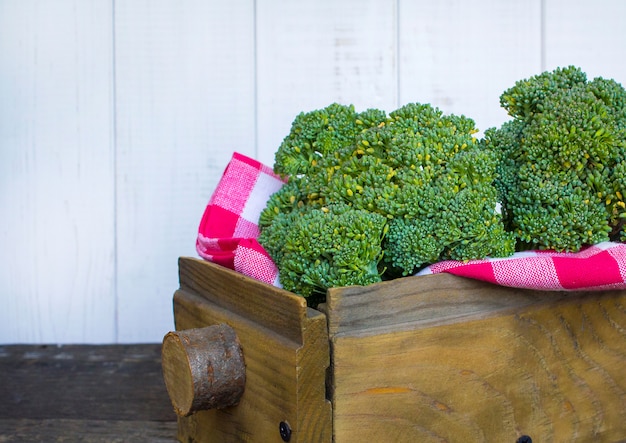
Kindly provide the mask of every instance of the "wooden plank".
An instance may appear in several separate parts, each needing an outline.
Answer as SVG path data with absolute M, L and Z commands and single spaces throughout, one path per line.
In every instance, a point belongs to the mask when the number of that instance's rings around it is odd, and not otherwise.
M 174 300 L 177 329 L 190 329 L 225 323 L 234 329 L 242 346 L 246 368 L 246 383 L 245 390 L 237 406 L 221 409 L 198 412 L 190 417 L 179 418 L 179 438 L 183 441 L 213 442 L 232 441 L 262 442 L 281 441 L 279 425 L 287 422 L 292 432 L 290 442 L 329 442 L 331 438 L 331 405 L 325 398 L 325 375 L 329 362 L 328 340 L 325 315 L 296 303 L 281 290 L 265 285 L 266 291 L 260 294 L 252 290 L 239 292 L 240 283 L 230 284 L 234 277 L 222 267 L 220 276 L 198 275 L 209 271 L 210 267 L 200 267 L 195 274 L 182 274 L 181 283 L 182 289 L 176 292 Z M 266 321 L 263 309 L 259 314 L 260 321 L 247 316 L 250 311 L 240 308 L 248 303 L 257 306 L 260 299 L 286 319 L 285 325 L 272 329 L 278 323 Z M 214 278 L 225 277 L 224 284 L 210 287 L 201 284 L 196 287 L 194 281 L 208 281 Z M 234 304 L 222 304 L 214 300 L 233 298 L 239 301 Z M 277 292 L 278 297 L 267 297 L 272 290 Z M 299 318 L 301 323 L 295 323 L 288 318 Z M 192 293 L 191 286 L 202 293 Z
M 396 0 L 359 0 L 300 2 L 281 0 L 269 2 L 259 2 L 256 7 L 257 23 L 256 61 L 258 141 L 258 159 L 269 165 L 273 164 L 276 150 L 289 131 L 294 118 L 301 112 L 322 108 L 334 102 L 353 104 L 360 111 L 370 108 L 394 110 L 397 102 Z
M 115 34 L 117 158 L 117 233 L 119 309 L 119 341 L 127 342 L 160 340 L 165 332 L 172 328 L 171 291 L 177 286 L 176 259 L 182 255 L 197 255 L 194 248 L 199 220 L 225 166 L 235 150 L 255 156 L 254 79 L 254 4 L 243 0 L 224 2 L 196 0 L 186 0 L 181 2 L 161 1 L 116 2 L 115 7 Z M 151 315 L 145 315 L 147 306 Z
M 129 442 L 170 443 L 179 442 L 176 438 L 176 422 L 164 422 L 125 420 L 95 420 L 53 419 L 39 420 L 27 419 L 9 420 L 0 418 L 0 440 L 4 442 L 58 442 L 79 441 L 85 443 L 125 443 Z
M 0 441 L 42 441 L 125 442 L 129 441 L 174 442 L 177 431 L 176 416 L 167 395 L 161 372 L 161 344 L 141 345 L 84 345 L 50 346 L 14 345 L 0 346 L 0 424 Z
M 5 343 L 68 342 L 110 342 L 115 339 L 114 234 L 112 83 L 112 7 L 110 1 L 57 0 L 53 1 L 0 2 L 0 61 L 2 76 L 0 83 L 0 209 L 0 292 L 4 296 L 0 316 L 0 340 Z
M 68 419 L 103 420 L 175 421 L 176 417 L 168 397 L 162 377 L 160 344 L 144 345 L 108 345 L 26 346 L 18 345 L 0 346 L 0 377 L 3 381 L 0 385 L 0 417 L 7 419 Z
M 563 293 L 555 292 L 542 293 L 537 291 L 508 288 L 448 274 L 437 274 L 417 277 L 407 277 L 364 287 L 357 286 L 329 289 L 324 312 L 327 312 L 330 336 L 337 336 L 343 334 L 376 334 L 404 329 L 416 329 L 500 314 L 504 311 L 521 308 L 539 302 L 552 303 L 566 297 Z
M 623 369 L 626 358 L 626 291 L 565 295 L 532 304 L 526 293 L 507 310 L 497 301 L 498 293 L 488 294 L 493 289 L 485 283 L 483 289 L 487 302 L 477 307 L 486 312 L 480 315 L 451 317 L 446 313 L 455 300 L 463 302 L 454 293 L 449 301 L 448 289 L 444 287 L 439 295 L 443 299 L 441 312 L 429 311 L 437 317 L 431 323 L 419 318 L 411 325 L 385 320 L 384 299 L 393 296 L 393 292 L 380 291 L 377 296 L 384 300 L 370 310 L 383 309 L 378 317 L 386 327 L 375 334 L 349 324 L 353 313 L 328 310 L 329 322 L 348 320 L 347 328 L 335 327 L 339 334 L 331 334 L 332 386 L 334 441 L 412 441 L 428 442 L 451 441 L 515 441 L 522 433 L 531 436 L 534 441 L 585 441 L 614 442 L 626 435 L 626 376 Z M 388 316 L 404 315 L 393 299 Z M 509 304 L 519 294 L 512 294 L 504 303 Z M 335 305 L 354 310 L 355 304 Z M 369 316 L 361 316 L 366 325 Z
M 456 0 L 417 2 L 410 0 L 400 0 L 399 5 L 399 77 L 400 105 L 411 102 L 431 103 L 446 113 L 463 114 L 475 120 L 480 131 L 499 125 L 509 118 L 499 104 L 499 97 L 503 91 L 520 79 L 541 71 L 541 0 L 531 0 L 520 2 L 504 2 L 497 0 L 486 0 L 479 2 L 464 2 Z
M 306 321 L 307 315 L 306 300 L 302 297 L 272 286 L 216 264 L 199 259 L 181 257 L 179 261 L 179 272 L 181 289 L 195 293 L 224 309 L 246 318 L 287 338 L 302 345 L 303 339 L 301 324 Z
M 612 78 L 626 86 L 626 68 L 620 55 L 626 53 L 626 33 L 623 25 L 626 14 L 626 3 L 620 0 L 598 0 L 590 7 L 589 3 L 583 0 L 545 0 L 545 53 L 546 69 L 551 70 L 561 66 L 577 65 L 588 74 L 589 79 L 599 76 Z

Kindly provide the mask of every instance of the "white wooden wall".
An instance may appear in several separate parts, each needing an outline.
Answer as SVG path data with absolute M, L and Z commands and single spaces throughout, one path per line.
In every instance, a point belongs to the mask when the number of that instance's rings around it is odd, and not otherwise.
M 620 0 L 133 0 L 0 0 L 0 343 L 79 343 L 158 342 L 173 325 L 170 299 L 177 286 L 177 258 L 182 255 L 196 256 L 194 245 L 198 221 L 224 167 L 235 149 L 272 165 L 273 154 L 299 111 L 321 108 L 335 101 L 354 105 L 359 109 L 377 107 L 390 111 L 408 102 L 430 102 L 446 112 L 472 116 L 481 130 L 501 123 L 507 118 L 499 106 L 498 95 L 517 80 L 559 66 L 577 64 L 592 77 L 599 75 L 626 83 L 626 2 Z

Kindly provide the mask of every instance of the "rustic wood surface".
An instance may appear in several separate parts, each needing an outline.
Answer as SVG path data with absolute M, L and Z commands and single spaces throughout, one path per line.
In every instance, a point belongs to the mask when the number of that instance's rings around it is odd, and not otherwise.
M 0 442 L 72 442 L 76 441 L 93 443 L 128 442 L 176 442 L 176 417 L 166 391 L 161 372 L 161 344 L 143 344 L 139 345 L 101 345 L 97 346 L 79 345 L 51 346 L 37 345 L 0 345 Z
M 242 345 L 247 373 L 246 390 L 239 405 L 222 410 L 202 411 L 190 417 L 179 418 L 179 438 L 183 441 L 222 442 L 280 442 L 278 422 L 296 423 L 290 442 L 329 441 L 344 443 L 356 441 L 396 442 L 521 441 L 524 435 L 540 442 L 625 442 L 626 431 L 626 290 L 585 293 L 549 293 L 506 288 L 447 275 L 402 279 L 365 288 L 356 287 L 331 289 L 321 313 L 307 308 L 302 298 L 202 260 L 182 258 L 179 263 L 181 287 L 174 295 L 175 318 L 178 330 L 226 323 L 236 331 Z M 326 380 L 322 375 L 331 355 Z
M 246 370 L 241 345 L 234 330 L 224 323 L 196 329 L 169 332 L 164 338 L 162 348 L 162 368 L 166 387 L 177 415 L 188 416 L 200 410 L 224 408 L 237 405 L 245 388 Z
M 385 285 L 331 290 L 327 301 L 331 345 L 334 442 L 363 441 L 425 442 L 483 441 L 514 442 L 523 434 L 538 442 L 619 442 L 626 436 L 626 292 L 612 291 L 581 294 L 547 293 L 513 290 L 451 276 L 431 276 L 399 280 Z
M 303 298 L 202 260 L 181 258 L 180 263 L 181 289 L 176 292 L 174 298 L 176 329 L 181 330 L 199 328 L 216 324 L 227 324 L 234 329 L 241 343 L 246 367 L 246 387 L 238 405 L 228 408 L 198 412 L 192 416 L 179 418 L 179 437 L 182 441 L 207 442 L 258 442 L 262 443 L 283 442 L 280 430 L 288 425 L 291 432 L 290 443 L 331 442 L 331 406 L 325 397 L 325 378 L 330 356 L 325 315 L 307 307 Z
M 328 316 L 329 332 L 331 337 L 345 333 L 354 334 L 358 332 L 369 334 L 376 334 L 431 325 L 440 325 L 468 319 L 493 315 L 499 312 L 521 308 L 539 302 L 550 302 L 561 299 L 563 295 L 557 292 L 543 292 L 528 290 L 520 290 L 487 284 L 481 281 L 464 278 L 444 273 L 413 278 L 401 278 L 366 287 L 354 286 L 343 288 L 330 288 L 327 300 L 327 306 L 320 307 L 325 311 L 329 309 L 332 314 Z

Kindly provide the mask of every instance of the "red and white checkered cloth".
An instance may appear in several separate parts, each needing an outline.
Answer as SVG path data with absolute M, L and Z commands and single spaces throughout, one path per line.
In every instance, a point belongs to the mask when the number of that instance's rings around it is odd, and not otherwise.
M 258 242 L 258 218 L 269 197 L 283 186 L 284 182 L 268 166 L 235 152 L 206 208 L 200 224 L 196 247 L 201 257 L 267 283 L 280 287 L 278 270 L 268 254 Z M 517 253 L 510 257 L 468 261 L 470 262 L 442 261 L 426 268 L 417 275 L 423 275 L 444 272 L 485 281 L 504 286 L 544 290 L 589 290 L 626 289 L 626 244 L 605 242 L 587 248 L 577 253 L 559 253 L 548 251 L 530 251 Z
M 281 188 L 284 183 L 271 169 L 257 161 L 235 152 L 207 205 L 200 223 L 196 246 L 197 251 L 201 257 L 267 283 L 279 286 L 278 277 L 278 269 L 268 254 L 257 240 L 259 234 L 258 219 L 270 196 Z
M 575 253 L 560 253 L 549 251 L 536 251 L 518 252 L 507 258 L 495 258 L 465 262 L 451 261 L 438 262 L 420 271 L 417 275 L 424 275 L 444 272 L 485 281 L 503 286 L 543 290 L 601 290 L 626 288 L 626 245 L 621 243 L 603 242 L 589 247 Z

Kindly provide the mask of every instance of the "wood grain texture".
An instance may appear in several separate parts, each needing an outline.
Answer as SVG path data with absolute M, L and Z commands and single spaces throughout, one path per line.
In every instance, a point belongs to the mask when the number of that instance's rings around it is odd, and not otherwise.
M 480 132 L 509 120 L 506 113 L 499 105 L 499 95 L 517 80 L 540 72 L 542 56 L 541 0 L 528 0 L 520 2 L 504 2 L 497 0 L 486 0 L 479 2 L 466 2 L 455 0 L 425 1 L 399 0 L 399 77 L 400 105 L 411 102 L 429 103 L 440 108 L 444 113 L 463 114 L 475 120 Z
M 126 443 L 130 441 L 138 443 L 176 443 L 180 441 L 175 438 L 176 432 L 176 422 L 154 422 L 123 420 L 79 420 L 75 419 L 43 420 L 24 419 L 14 420 L 7 420 L 0 417 L 0 439 L 4 442 L 28 442 L 65 443 L 73 441 L 78 441 L 82 443 Z
M 407 324 L 397 306 L 407 298 L 394 299 L 393 287 L 381 288 L 378 299 L 390 298 L 389 319 L 385 319 L 383 302 L 371 307 L 333 302 L 335 309 L 328 310 L 329 324 L 339 323 L 331 331 L 333 422 L 334 441 L 404 441 L 408 442 L 473 441 L 515 441 L 522 433 L 531 436 L 534 441 L 579 441 L 614 442 L 626 435 L 626 376 L 623 369 L 626 361 L 626 292 L 550 296 L 543 301 L 525 293 L 506 294 L 504 289 L 484 284 L 481 293 L 471 293 L 461 301 L 456 293 L 450 294 L 444 281 L 438 294 L 441 301 L 428 314 L 435 314 L 431 321 L 424 321 L 419 314 L 414 322 Z M 386 326 L 372 331 L 362 328 L 369 316 L 353 313 L 365 309 L 379 314 L 376 321 Z M 425 291 L 426 299 L 434 298 L 433 285 Z M 415 285 L 415 297 L 419 298 L 422 289 Z M 505 296 L 507 309 L 496 299 Z M 340 290 L 333 295 L 341 299 Z
M 143 345 L 104 345 L 30 346 L 20 345 L 0 346 L 0 376 L 3 381 L 0 385 L 0 417 L 7 419 L 64 419 L 123 420 L 131 417 L 139 421 L 174 421 L 176 417 L 168 398 L 161 371 L 161 344 Z
M 112 7 L 110 1 L 57 0 L 53 1 L 0 2 L 0 161 L 0 302 L 0 341 L 7 343 L 40 342 L 115 342 L 114 229 L 114 194 L 112 89 Z
M 226 324 L 218 324 L 195 329 L 172 331 L 165 335 L 162 347 L 162 364 L 163 376 L 168 393 L 177 414 L 181 416 L 188 416 L 199 410 L 219 409 L 237 405 L 245 388 L 246 372 L 243 354 L 236 332 Z
M 247 318 L 252 318 L 254 322 L 295 342 L 302 343 L 304 339 L 302 333 L 301 326 L 308 316 L 305 299 L 290 292 L 282 290 L 218 265 L 195 258 L 181 257 L 179 263 L 180 289 L 186 291 L 195 293 L 223 309 L 238 313 Z
M 239 0 L 226 3 L 214 1 L 152 2 L 117 2 L 115 10 L 116 55 L 117 179 L 117 245 L 119 309 L 118 329 L 121 341 L 128 342 L 159 336 L 172 327 L 170 304 L 171 292 L 177 283 L 176 258 L 182 255 L 195 255 L 195 240 L 198 224 L 205 206 L 234 150 L 255 157 L 254 102 L 254 48 L 253 3 Z M 151 312 L 150 322 L 136 322 L 148 306 Z
M 580 67 L 587 74 L 589 79 L 599 76 L 607 78 L 613 78 L 626 86 L 626 68 L 620 55 L 626 53 L 626 32 L 624 34 L 623 19 L 626 15 L 626 3 L 620 1 L 606 0 L 595 1 L 592 8 L 583 1 L 572 2 L 565 0 L 545 0 L 544 13 L 544 30 L 545 38 L 544 49 L 545 69 L 554 69 L 560 66 L 575 65 Z
M 334 102 L 355 106 L 359 112 L 368 108 L 395 109 L 397 102 L 397 11 L 395 0 L 357 0 L 301 2 L 280 0 L 257 3 L 257 38 L 256 51 L 257 108 L 259 160 L 273 165 L 275 151 L 289 131 L 294 118 L 301 112 L 322 108 Z
M 91 345 L 43 346 L 21 345 L 0 346 L 0 440 L 4 442 L 60 442 L 77 441 L 93 443 L 100 442 L 175 442 L 177 429 L 176 416 L 168 399 L 161 372 L 160 344 L 139 345 Z
M 540 302 L 548 303 L 562 299 L 563 294 L 558 292 L 545 292 L 508 288 L 448 274 L 439 274 L 423 276 L 402 278 L 364 287 L 329 288 L 326 306 L 322 309 L 328 313 L 329 335 L 334 336 L 345 334 L 377 334 L 392 330 L 410 329 L 447 324 L 522 308 L 529 305 Z
M 179 438 L 184 441 L 211 442 L 282 442 L 278 429 L 281 422 L 287 423 L 292 431 L 291 442 L 331 442 L 331 407 L 325 396 L 325 376 L 329 361 L 328 339 L 325 315 L 306 307 L 304 299 L 215 265 L 197 260 L 181 260 L 181 289 L 174 294 L 174 305 L 177 330 L 182 330 L 226 323 L 235 330 L 242 346 L 246 368 L 246 383 L 245 390 L 237 406 L 221 409 L 198 412 L 190 417 L 179 418 Z

